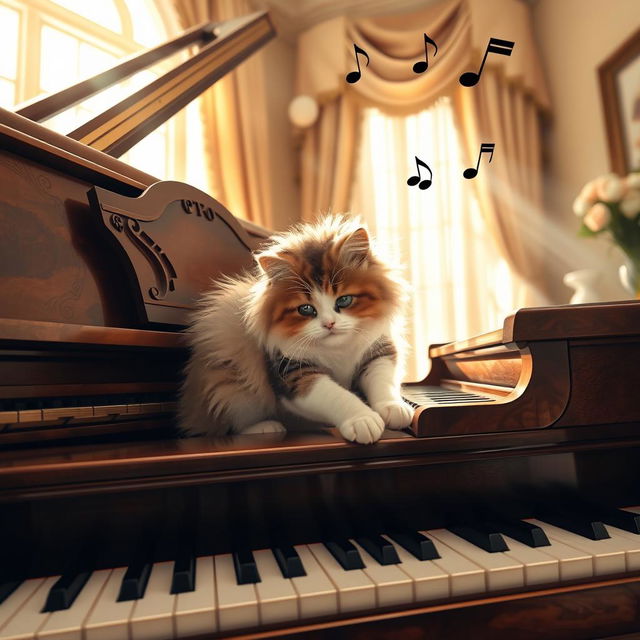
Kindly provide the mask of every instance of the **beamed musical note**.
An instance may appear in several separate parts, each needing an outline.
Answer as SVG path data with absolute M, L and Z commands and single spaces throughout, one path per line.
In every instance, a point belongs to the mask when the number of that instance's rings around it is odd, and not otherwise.
M 489 42 L 487 46 L 478 72 L 467 72 L 461 75 L 459 79 L 460 84 L 466 87 L 470 87 L 474 86 L 479 82 L 487 57 L 489 53 L 494 53 L 499 55 L 510 56 L 515 45 L 515 42 L 494 38 L 490 38 Z
M 472 179 L 477 176 L 481 159 L 483 153 L 487 153 L 490 154 L 488 162 L 491 162 L 493 154 L 495 147 L 495 143 L 482 143 L 478 157 L 477 163 L 475 168 L 471 167 L 464 170 L 463 177 L 467 179 Z
M 410 186 L 418 185 L 419 189 L 424 190 L 430 187 L 432 183 L 433 175 L 431 168 L 425 163 L 416 156 L 415 155 L 415 159 L 418 172 L 418 176 L 412 176 L 407 180 L 407 184 Z M 421 166 L 427 169 L 430 175 L 429 179 L 422 179 L 420 172 L 420 168 Z

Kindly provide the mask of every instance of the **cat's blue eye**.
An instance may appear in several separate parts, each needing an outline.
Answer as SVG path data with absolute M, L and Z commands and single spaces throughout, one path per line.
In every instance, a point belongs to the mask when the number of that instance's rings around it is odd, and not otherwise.
M 317 311 L 316 310 L 312 305 L 308 304 L 302 304 L 304 305 L 300 305 L 297 309 L 300 314 L 300 315 L 307 316 L 311 316 L 315 317 L 317 315 Z
M 344 295 L 336 299 L 336 309 L 346 308 L 347 307 L 351 305 L 353 301 L 353 296 L 349 295 Z

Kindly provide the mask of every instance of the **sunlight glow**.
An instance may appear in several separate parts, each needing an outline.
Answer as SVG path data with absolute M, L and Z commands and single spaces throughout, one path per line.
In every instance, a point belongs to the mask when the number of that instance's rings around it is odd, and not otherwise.
M 367 109 L 364 117 L 362 145 L 352 207 L 353 213 L 361 213 L 377 239 L 377 247 L 390 263 L 405 265 L 405 277 L 410 282 L 411 310 L 409 321 L 409 338 L 414 354 L 407 367 L 407 379 L 420 379 L 428 366 L 426 355 L 429 344 L 464 338 L 501 327 L 505 317 L 518 307 L 524 287 L 499 254 L 485 226 L 471 182 L 461 178 L 464 166 L 450 100 L 442 97 L 429 109 L 410 117 L 390 117 L 375 109 Z M 433 184 L 426 190 L 407 186 L 407 178 L 416 174 L 416 155 L 433 170 Z M 428 178 L 428 172 L 421 167 L 421 178 Z
M 120 34 L 122 30 L 122 25 L 119 13 L 117 8 L 112 0 L 94 0 L 90 2 L 86 0 L 50 0 L 53 2 L 69 10 L 109 29 Z

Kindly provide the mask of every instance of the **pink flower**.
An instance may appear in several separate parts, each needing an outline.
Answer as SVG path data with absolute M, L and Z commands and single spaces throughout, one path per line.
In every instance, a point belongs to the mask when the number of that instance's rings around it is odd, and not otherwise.
M 594 203 L 579 196 L 574 200 L 573 207 L 573 211 L 576 216 L 580 217 L 584 216 L 591 206 Z
M 596 191 L 596 180 L 593 180 L 585 184 L 580 193 L 578 198 L 585 200 L 592 204 L 598 199 Z
M 611 214 L 608 207 L 602 203 L 595 203 L 588 211 L 583 220 L 584 224 L 593 232 L 597 232 L 605 228 L 611 219 Z
M 628 174 L 625 180 L 626 184 L 629 189 L 640 189 L 640 172 L 637 172 Z
M 619 201 L 623 195 L 626 189 L 625 183 L 614 173 L 610 173 L 596 179 L 596 192 L 598 199 L 609 202 Z
M 632 219 L 640 212 L 640 191 L 633 189 L 628 192 L 619 204 L 620 210 L 625 217 Z

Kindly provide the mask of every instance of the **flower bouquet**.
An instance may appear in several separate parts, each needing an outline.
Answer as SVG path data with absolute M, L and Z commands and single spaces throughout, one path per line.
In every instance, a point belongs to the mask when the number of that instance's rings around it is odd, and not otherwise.
M 580 235 L 592 237 L 604 234 L 620 247 L 627 257 L 627 264 L 620 266 L 620 276 L 622 283 L 636 298 L 640 298 L 640 172 L 633 172 L 622 178 L 615 174 L 603 175 L 587 183 L 573 203 L 574 213 L 582 220 Z

